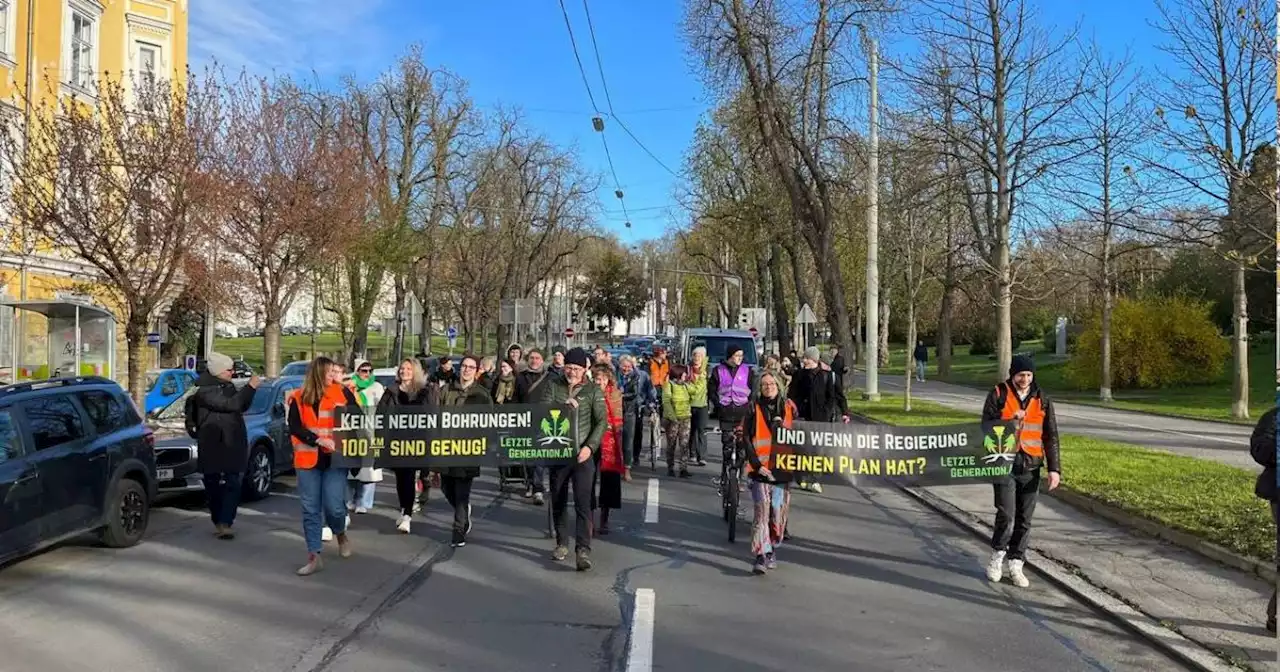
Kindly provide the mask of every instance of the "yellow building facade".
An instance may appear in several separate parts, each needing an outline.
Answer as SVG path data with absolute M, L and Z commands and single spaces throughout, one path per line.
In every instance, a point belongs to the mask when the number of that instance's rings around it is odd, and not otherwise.
M 0 0 L 0 113 L 19 117 L 68 95 L 92 105 L 97 82 L 104 78 L 124 78 L 126 84 L 147 79 L 181 77 L 187 68 L 189 0 Z M 69 300 L 75 302 L 91 302 L 111 308 L 93 298 L 102 294 L 95 286 L 96 270 L 66 250 L 53 249 L 25 234 L 21 223 L 5 212 L 0 212 L 0 384 L 16 379 L 47 377 L 55 372 L 70 374 L 65 364 L 66 354 L 75 351 L 72 341 L 82 349 L 81 373 L 104 375 L 124 381 L 126 353 L 122 327 L 109 331 L 88 319 L 77 336 L 66 328 L 66 320 L 52 321 L 33 311 L 5 307 L 4 302 Z M 115 357 L 103 354 L 110 348 Z M 114 369 L 106 364 L 114 359 Z

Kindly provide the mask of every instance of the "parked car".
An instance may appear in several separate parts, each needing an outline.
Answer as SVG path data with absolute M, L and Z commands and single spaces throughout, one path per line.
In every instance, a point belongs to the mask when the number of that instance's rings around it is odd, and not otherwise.
M 288 363 L 281 369 L 280 374 L 281 377 L 297 376 L 305 375 L 306 369 L 310 362 L 309 360 L 302 360 Z
M 233 360 L 233 378 L 238 380 L 243 379 L 248 379 L 254 375 L 254 371 L 241 359 Z M 202 358 L 197 361 L 197 366 L 196 371 L 203 371 L 206 367 L 206 361 Z
M 301 376 L 288 376 L 263 381 L 245 415 L 246 428 L 250 452 L 241 496 L 248 502 L 268 497 L 275 477 L 292 469 L 292 444 L 288 437 L 285 421 L 285 396 L 303 384 Z M 204 488 L 201 475 L 197 469 L 198 448 L 195 441 L 185 431 L 185 395 L 149 418 L 158 438 L 155 444 L 158 491 L 164 494 L 200 491 Z
M 708 363 L 713 366 L 724 361 L 727 348 L 732 344 L 742 348 L 744 357 L 743 362 L 753 367 L 759 366 L 760 361 L 756 341 L 748 331 L 711 328 L 692 328 L 686 330 L 681 338 L 678 361 L 690 361 L 693 350 L 700 345 L 706 347 Z M 671 353 L 672 357 L 677 353 Z
M 196 379 L 196 372 L 186 369 L 165 369 L 149 371 L 146 375 L 147 385 L 147 392 L 144 401 L 144 411 L 148 413 L 161 409 L 183 395 L 186 390 L 193 387 Z
M 137 408 L 119 384 L 101 377 L 74 377 L 22 383 L 0 387 L 0 563 L 7 562 L 87 532 L 95 532 L 106 546 L 120 548 L 138 544 L 147 529 L 151 503 L 156 495 L 154 437 Z

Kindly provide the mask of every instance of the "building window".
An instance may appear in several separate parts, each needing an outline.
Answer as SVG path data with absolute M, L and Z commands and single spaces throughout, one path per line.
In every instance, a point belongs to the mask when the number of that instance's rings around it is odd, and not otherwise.
M 160 60 L 159 47 L 149 44 L 141 43 L 138 48 L 137 69 L 137 75 L 139 84 L 149 91 L 153 88 L 156 83 Z
M 12 11 L 11 2 L 8 0 L 0 0 L 0 52 L 7 56 L 12 57 L 10 43 L 10 31 L 9 27 Z
M 82 12 L 72 10 L 69 58 L 70 64 L 69 83 L 76 87 L 89 90 L 94 82 L 95 30 L 95 19 Z

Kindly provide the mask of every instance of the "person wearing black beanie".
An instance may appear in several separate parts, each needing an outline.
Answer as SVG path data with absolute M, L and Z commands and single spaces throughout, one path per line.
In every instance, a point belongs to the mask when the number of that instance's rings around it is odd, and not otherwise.
M 1016 586 L 1026 588 L 1029 584 L 1024 572 L 1024 561 L 1041 479 L 1041 468 L 1048 466 L 1048 490 L 1056 489 L 1061 481 L 1058 431 L 1053 407 L 1049 399 L 1035 382 L 1035 363 L 1030 356 L 1019 354 L 1012 358 L 1008 379 L 998 385 L 988 394 L 983 408 L 982 419 L 984 426 L 1003 424 L 1014 427 L 1018 450 L 1012 460 L 1012 471 L 1008 480 L 994 485 L 996 509 L 991 546 L 993 551 L 987 567 L 987 577 L 993 582 L 999 582 L 1004 576 L 1004 562 L 1008 559 L 1009 577 Z

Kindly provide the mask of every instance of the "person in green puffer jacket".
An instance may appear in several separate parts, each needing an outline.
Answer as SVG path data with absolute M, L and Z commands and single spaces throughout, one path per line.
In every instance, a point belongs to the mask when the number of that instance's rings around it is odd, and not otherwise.
M 709 426 L 708 385 L 710 368 L 704 346 L 697 346 L 692 353 L 692 360 L 689 369 L 689 376 L 693 384 L 692 409 L 692 416 L 690 432 L 690 460 L 698 466 L 705 466 L 706 436 Z
M 676 476 L 675 464 L 679 464 L 679 478 L 691 478 L 688 468 L 690 436 L 693 412 L 692 406 L 695 389 L 694 383 L 690 380 L 687 367 L 681 364 L 675 364 L 670 367 L 668 379 L 664 386 L 662 396 L 663 414 L 666 436 L 666 458 L 669 476 Z

